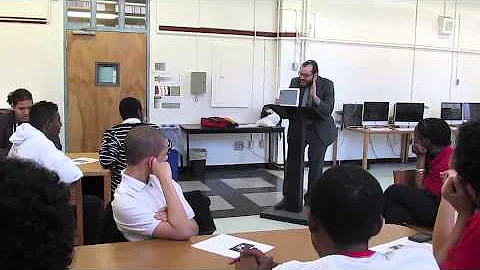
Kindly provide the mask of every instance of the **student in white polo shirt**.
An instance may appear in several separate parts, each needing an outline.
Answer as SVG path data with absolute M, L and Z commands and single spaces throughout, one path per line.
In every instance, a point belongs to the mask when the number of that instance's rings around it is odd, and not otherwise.
M 356 167 L 344 166 L 338 166 L 327 170 L 313 188 L 312 193 L 309 218 L 309 227 L 312 243 L 320 258 L 314 261 L 306 262 L 292 261 L 281 264 L 274 262 L 273 258 L 255 249 L 241 251 L 240 258 L 231 262 L 237 264 L 237 268 L 244 269 L 284 269 L 288 270 L 325 269 L 439 269 L 430 249 L 406 245 L 385 253 L 375 252 L 368 248 L 369 239 L 379 233 L 383 225 L 383 192 L 377 180 L 368 172 Z
M 112 202 L 113 216 L 118 228 L 128 241 L 137 241 L 155 238 L 178 240 L 187 240 L 192 236 L 198 234 L 198 226 L 194 219 L 194 212 L 184 197 L 181 188 L 172 178 L 172 173 L 169 165 L 166 161 L 168 152 L 168 141 L 162 132 L 150 126 L 139 126 L 131 130 L 127 135 L 126 141 L 127 149 L 127 167 L 122 173 L 122 179 L 115 192 L 114 200 Z

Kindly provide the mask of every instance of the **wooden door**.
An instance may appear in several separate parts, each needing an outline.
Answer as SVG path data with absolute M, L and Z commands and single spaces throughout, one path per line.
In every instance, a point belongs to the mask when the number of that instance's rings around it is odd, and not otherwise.
M 69 31 L 67 37 L 67 46 L 68 110 L 68 121 L 67 125 L 68 147 L 68 152 L 90 152 L 98 150 L 104 130 L 122 121 L 118 111 L 118 105 L 120 100 L 128 96 L 137 97 L 145 109 L 147 88 L 147 38 L 145 33 L 98 32 L 94 35 L 77 35 Z M 119 63 L 119 86 L 97 86 L 96 81 L 96 66 L 98 62 L 105 63 Z

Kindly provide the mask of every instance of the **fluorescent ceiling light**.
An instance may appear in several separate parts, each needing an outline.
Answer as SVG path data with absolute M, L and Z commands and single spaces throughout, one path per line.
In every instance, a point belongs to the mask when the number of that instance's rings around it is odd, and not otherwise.
M 118 1 L 113 1 L 101 0 L 97 0 L 96 3 L 112 4 L 118 4 Z
M 68 17 L 83 18 L 90 18 L 91 16 L 90 12 L 86 12 L 72 11 L 68 11 Z
M 126 2 L 125 5 L 132 6 L 138 6 L 145 7 L 146 5 L 147 4 L 140 3 L 136 3 Z
M 113 20 L 118 18 L 118 15 L 117 14 L 103 13 L 97 13 L 96 17 L 98 18 L 96 19 L 100 19 Z

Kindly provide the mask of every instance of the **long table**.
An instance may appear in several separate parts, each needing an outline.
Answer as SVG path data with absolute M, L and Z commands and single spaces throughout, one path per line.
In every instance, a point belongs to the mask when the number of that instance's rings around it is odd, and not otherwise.
M 286 154 L 285 149 L 286 147 L 285 142 L 285 128 L 281 126 L 268 127 L 250 126 L 246 127 L 242 126 L 236 128 L 228 129 L 219 129 L 203 128 L 198 124 L 184 124 L 180 125 L 181 131 L 186 134 L 187 153 L 186 154 L 186 167 L 190 166 L 189 165 L 190 157 L 190 136 L 194 134 L 256 134 L 254 133 L 268 134 L 268 165 L 275 165 L 271 156 L 272 134 L 281 134 L 282 136 L 283 147 L 282 148 L 284 159 Z
M 109 169 L 104 169 L 98 161 L 97 162 L 78 165 L 85 177 L 103 177 L 103 188 L 104 186 L 103 194 L 105 205 L 111 201 L 111 181 L 110 177 L 111 177 Z M 72 159 L 84 157 L 99 160 L 99 154 L 95 152 L 87 152 L 83 153 L 68 153 L 67 156 Z
M 353 132 L 361 133 L 363 137 L 363 149 L 362 168 L 366 170 L 368 169 L 368 156 L 370 140 L 370 136 L 378 134 L 389 135 L 394 135 L 398 134 L 401 135 L 401 146 L 400 157 L 402 163 L 408 163 L 409 148 L 411 137 L 413 133 L 414 128 L 408 129 L 382 128 L 352 128 L 350 127 L 346 130 Z
M 228 258 L 191 247 L 192 244 L 208 239 L 213 236 L 196 236 L 187 241 L 150 240 L 146 241 L 108 244 L 75 247 L 72 268 L 129 268 L 136 269 L 140 268 L 177 269 L 197 268 L 216 269 L 234 268 L 227 264 Z M 232 234 L 239 237 L 275 246 L 271 253 L 277 262 L 284 262 L 295 259 L 300 261 L 315 260 L 318 256 L 311 243 L 309 230 L 305 229 L 295 229 Z M 416 230 L 402 226 L 386 224 L 379 235 L 372 238 L 369 244 L 373 246 L 389 242 L 402 237 L 416 234 Z

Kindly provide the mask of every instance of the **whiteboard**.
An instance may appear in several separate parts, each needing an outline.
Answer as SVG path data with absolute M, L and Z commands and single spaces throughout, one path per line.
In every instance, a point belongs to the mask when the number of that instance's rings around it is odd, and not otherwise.
M 457 77 L 459 80 L 459 85 L 454 87 L 452 90 L 452 101 L 471 102 L 480 102 L 480 93 L 479 89 L 480 81 L 480 76 L 478 76 L 478 67 L 480 64 L 480 56 L 473 54 L 469 54 L 459 53 L 458 58 L 458 66 Z
M 416 2 L 411 0 L 364 0 L 360 1 L 356 0 L 317 0 L 311 1 L 311 11 L 318 15 L 316 23 L 316 37 L 323 38 L 341 40 L 350 40 L 408 44 L 412 44 L 414 39 L 415 18 Z
M 216 42 L 211 45 L 213 60 L 212 85 L 212 96 L 211 107 L 228 107 L 249 108 L 252 102 L 252 78 L 253 52 L 251 40 L 237 40 L 237 42 L 222 40 L 222 43 Z
M 417 50 L 416 55 L 415 71 L 414 75 L 413 102 L 422 102 L 430 108 L 425 111 L 424 117 L 440 117 L 441 102 L 449 101 L 450 83 L 450 78 L 452 63 L 452 54 L 449 52 L 437 51 Z
M 335 98 L 336 108 L 340 109 L 342 103 L 360 103 L 364 101 L 388 101 L 392 102 L 409 100 L 412 67 L 413 51 L 409 49 L 398 49 L 350 44 L 333 44 L 318 42 L 313 42 L 309 47 L 307 55 L 308 59 L 314 59 L 318 62 L 319 68 L 319 75 L 328 78 L 334 82 L 335 90 Z

